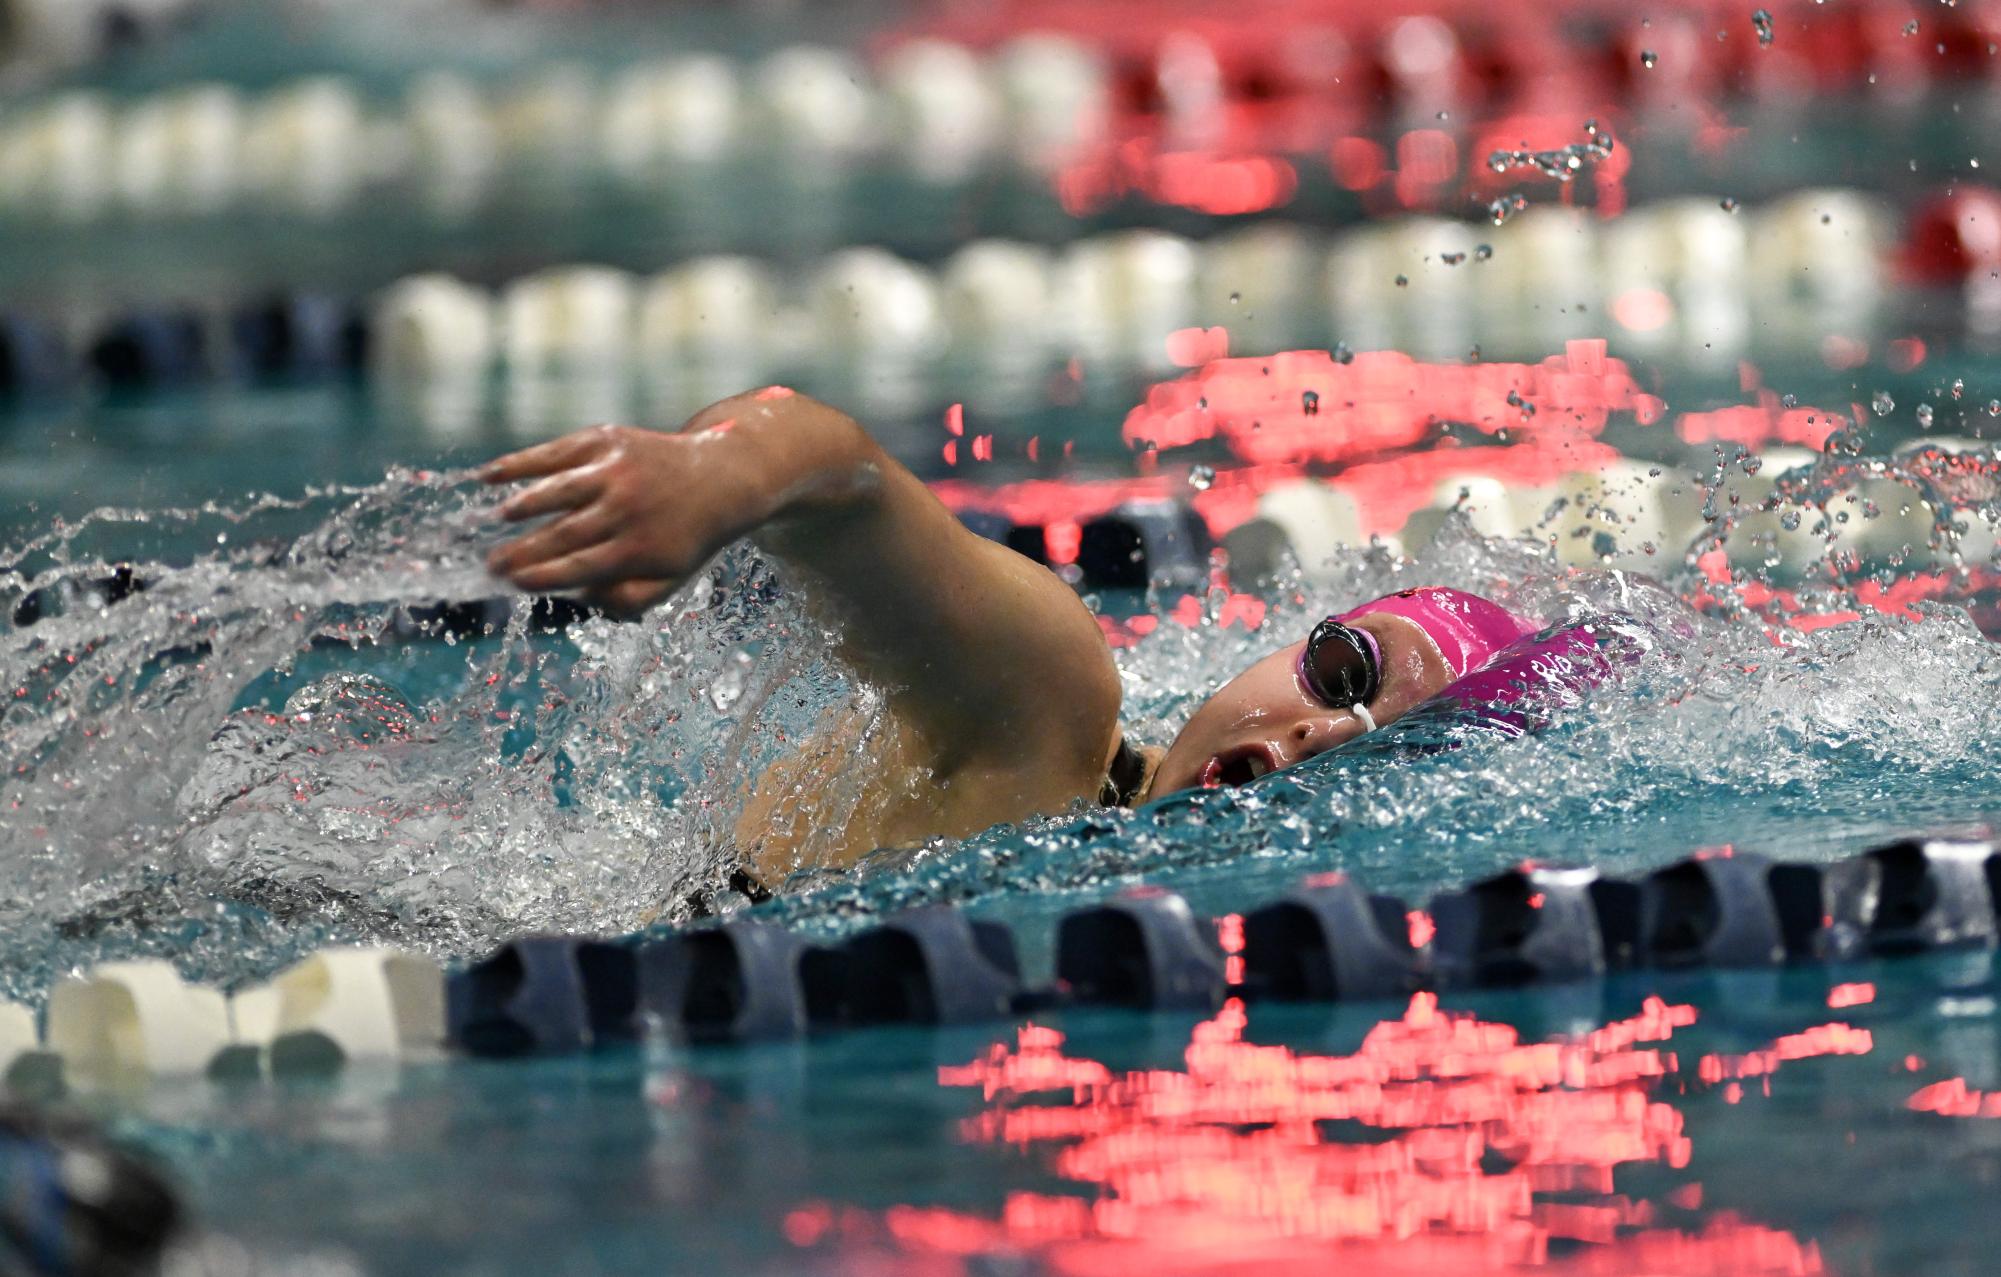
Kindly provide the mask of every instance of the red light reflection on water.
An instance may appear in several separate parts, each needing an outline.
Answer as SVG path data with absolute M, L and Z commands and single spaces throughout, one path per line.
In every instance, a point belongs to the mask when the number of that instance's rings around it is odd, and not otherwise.
M 995 1218 L 953 1209 L 900 1206 L 874 1217 L 810 1203 L 785 1221 L 785 1232 L 803 1245 L 832 1243 L 874 1272 L 889 1253 L 928 1272 L 964 1272 L 955 1261 L 984 1254 L 1029 1254 L 1053 1273 L 1325 1272 L 1330 1261 L 1346 1273 L 1499 1273 L 1810 1274 L 1824 1271 L 1814 1242 L 1703 1205 L 1701 1184 L 1683 1180 L 1652 1201 L 1615 1190 L 1614 1171 L 1639 1164 L 1686 1170 L 1693 1150 L 1683 1117 L 1660 1084 L 1679 1070 L 1671 1038 L 1696 1020 L 1695 1008 L 1650 998 L 1638 1014 L 1564 1041 L 1524 1043 L 1512 1027 L 1441 1009 L 1434 994 L 1416 994 L 1403 1016 L 1375 1024 L 1352 1056 L 1313 1055 L 1244 1041 L 1246 1010 L 1236 999 L 1193 1031 L 1182 1068 L 1118 1072 L 1066 1053 L 1062 1032 L 1032 1024 L 965 1065 L 940 1069 L 941 1085 L 978 1090 L 986 1106 L 962 1127 L 968 1142 L 1015 1147 L 1078 1191 L 1012 1191 Z M 1703 1081 L 1765 1076 L 1794 1058 L 1869 1051 L 1867 1031 L 1830 1023 L 1779 1039 L 1762 1052 L 1703 1058 Z M 1743 1099 L 1741 1084 L 1727 1080 L 1726 1102 Z

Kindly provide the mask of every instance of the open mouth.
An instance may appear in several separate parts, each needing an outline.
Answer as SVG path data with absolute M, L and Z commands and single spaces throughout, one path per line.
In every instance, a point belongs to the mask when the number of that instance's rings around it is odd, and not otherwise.
M 1269 752 L 1264 746 L 1245 746 L 1211 759 L 1203 771 L 1201 783 L 1204 788 L 1211 788 L 1224 786 L 1237 787 L 1251 783 L 1277 769 Z

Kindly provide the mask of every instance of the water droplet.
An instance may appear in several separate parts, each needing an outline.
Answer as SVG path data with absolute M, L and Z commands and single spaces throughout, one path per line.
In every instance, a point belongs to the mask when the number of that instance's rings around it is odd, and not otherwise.
M 1914 35 L 1919 31 L 1919 23 L 1917 19 L 1912 19 L 1903 27 L 1903 34 L 1907 37 Z
M 1343 365 L 1351 364 L 1354 358 L 1354 351 L 1344 342 L 1337 342 L 1332 353 L 1336 362 Z
M 1302 415 L 1315 416 L 1319 413 L 1320 399 L 1318 392 L 1311 390 L 1302 391 L 1301 400 Z
M 1483 243 L 1476 246 L 1473 256 L 1476 261 L 1488 261 L 1493 255 L 1492 245 Z
M 1987 414 L 1994 417 L 2001 417 L 2001 399 L 1990 399 L 1986 407 Z
M 1651 70 L 1656 66 L 1657 60 L 1657 56 L 1652 50 L 1643 50 L 1640 55 L 1640 60 L 1643 68 Z
M 753 662 L 748 653 L 739 649 L 730 653 L 708 689 L 708 700 L 718 712 L 727 711 L 742 698 Z
M 1781 396 L 1781 403 L 1782 407 L 1790 409 L 1796 407 L 1798 403 L 1798 398 L 1796 394 L 1788 393 Z
M 1443 263 L 1449 266 L 1455 266 L 1465 261 L 1467 257 L 1467 252 L 1442 252 L 1439 257 Z
M 1933 422 L 1934 411 L 1930 404 L 1919 404 L 1915 411 L 1916 420 L 1921 428 L 1929 429 Z
M 1234 291 L 1229 294 L 1228 299 L 1229 304 L 1233 306 L 1238 305 L 1241 300 L 1241 293 Z
M 1787 531 L 1797 531 L 1801 525 L 1802 519 L 1801 513 L 1796 510 L 1788 510 L 1780 516 L 1780 524 Z
M 1886 416 L 1895 409 L 1895 402 L 1892 396 L 1886 391 L 1876 391 L 1872 397 L 1871 404 L 1873 411 L 1879 416 Z
M 1408 286 L 1409 281 L 1407 276 L 1403 274 L 1398 274 L 1395 278 L 1394 282 L 1397 287 L 1404 288 Z
M 1769 12 L 1763 8 L 1753 11 L 1751 19 L 1757 38 L 1761 46 L 1768 46 L 1772 43 L 1774 36 L 1773 20 Z
M 1950 391 L 1952 398 L 1956 401 L 1962 398 L 1964 390 L 1964 383 L 1963 379 L 1955 378 L 1950 387 Z
M 1527 206 L 1527 200 L 1525 196 L 1518 194 L 1497 198 L 1488 205 L 1488 213 L 1494 225 L 1502 225 L 1517 213 L 1523 211 Z
M 1719 205 L 1724 212 L 1733 214 L 1738 211 L 1740 204 L 1738 200 L 1734 197 L 1725 197 L 1720 200 Z
M 1197 491 L 1205 491 L 1212 487 L 1215 481 L 1216 475 L 1214 468 L 1206 465 L 1197 465 L 1191 468 L 1187 477 L 1188 486 Z

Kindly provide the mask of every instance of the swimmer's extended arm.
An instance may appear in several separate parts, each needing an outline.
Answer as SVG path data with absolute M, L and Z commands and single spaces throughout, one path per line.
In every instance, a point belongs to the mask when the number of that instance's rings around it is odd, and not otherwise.
M 559 516 L 493 552 L 489 566 L 527 591 L 583 590 L 592 603 L 631 616 L 658 602 L 725 544 L 746 535 L 811 578 L 818 601 L 842 624 L 849 659 L 888 690 L 900 713 L 925 735 L 941 777 L 1014 778 L 1014 795 L 1035 810 L 1095 792 L 1116 739 L 1121 686 L 1095 619 L 1070 590 L 1039 564 L 972 533 L 847 415 L 804 396 L 773 390 L 739 396 L 702 411 L 678 434 L 600 426 L 501 458 L 482 473 L 490 483 L 538 479 L 501 507 L 508 520 Z

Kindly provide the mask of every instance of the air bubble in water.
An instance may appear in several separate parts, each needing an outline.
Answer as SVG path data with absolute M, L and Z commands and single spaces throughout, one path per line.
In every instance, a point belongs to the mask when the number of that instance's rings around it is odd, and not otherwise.
M 1333 357 L 1338 364 L 1346 365 L 1351 364 L 1354 358 L 1354 351 L 1344 342 L 1337 342 L 1332 352 Z
M 1892 396 L 1886 391 L 1879 390 L 1872 395 L 1871 407 L 1878 416 L 1886 416 L 1895 409 L 1895 402 Z
M 1493 255 L 1492 245 L 1483 243 L 1476 246 L 1473 254 L 1475 261 L 1485 261 L 1490 259 Z
M 1449 266 L 1456 266 L 1466 260 L 1467 253 L 1462 251 L 1449 251 L 1440 253 L 1441 262 Z
M 1933 423 L 1934 411 L 1930 404 L 1919 404 L 1915 411 L 1916 420 L 1921 428 L 1929 429 Z
M 1994 417 L 2001 416 L 2001 399 L 1990 399 L 1986 407 L 1986 410 L 1989 416 Z
M 1187 479 L 1188 487 L 1198 491 L 1205 491 L 1212 487 L 1215 481 L 1216 473 L 1213 467 L 1205 465 L 1195 465 L 1189 472 Z
M 1964 384 L 1963 379 L 1955 378 L 1951 385 L 1950 390 L 1952 398 L 1956 401 L 1962 398 L 1964 390 Z
M 1308 416 L 1318 415 L 1320 404 L 1320 397 L 1317 391 L 1310 390 L 1304 390 L 1301 396 L 1302 414 Z
M 1734 197 L 1725 197 L 1720 200 L 1720 206 L 1723 211 L 1734 214 L 1738 211 L 1740 204 L 1738 200 Z
M 1394 282 L 1397 287 L 1404 288 L 1408 286 L 1409 281 L 1407 276 L 1400 273 L 1395 277 Z
M 1769 47 L 1774 37 L 1773 19 L 1766 9 L 1757 9 L 1750 17 L 1760 45 Z
M 1643 68 L 1651 70 L 1656 66 L 1657 60 L 1657 56 L 1652 50 L 1643 50 L 1640 55 L 1640 60 Z

